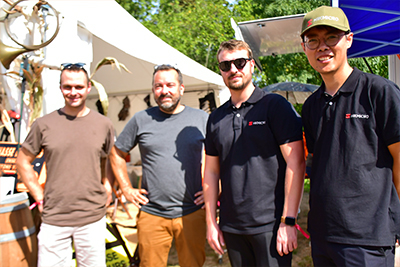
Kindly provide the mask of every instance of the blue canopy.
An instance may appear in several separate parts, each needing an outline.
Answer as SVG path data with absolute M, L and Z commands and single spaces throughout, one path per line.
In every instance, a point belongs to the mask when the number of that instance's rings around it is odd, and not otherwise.
M 332 6 L 339 6 L 345 13 L 349 20 L 351 30 L 354 34 L 354 39 L 352 47 L 348 51 L 348 57 L 365 57 L 400 54 L 400 0 L 332 0 Z
M 353 46 L 348 50 L 348 57 L 364 57 L 390 55 L 400 54 L 400 0 L 331 0 L 331 6 L 341 7 L 348 17 L 351 29 L 354 34 Z M 231 21 L 232 26 L 235 31 L 236 39 L 244 40 L 248 43 L 253 51 L 257 66 L 261 71 L 262 68 L 258 58 L 264 56 L 302 52 L 300 33 L 302 20 L 305 14 L 298 14 L 296 15 L 286 16 L 248 21 L 236 23 L 232 18 Z

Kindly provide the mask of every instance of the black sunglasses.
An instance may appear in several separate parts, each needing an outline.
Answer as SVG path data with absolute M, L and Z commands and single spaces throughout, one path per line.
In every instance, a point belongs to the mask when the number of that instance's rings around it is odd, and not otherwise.
M 85 63 L 62 63 L 61 66 L 61 70 L 68 69 L 84 69 Z
M 221 70 L 225 72 L 229 71 L 231 68 L 232 63 L 234 64 L 236 68 L 240 70 L 244 68 L 247 63 L 247 61 L 249 61 L 252 59 L 250 58 L 239 58 L 234 60 L 228 61 L 223 61 L 218 64 L 220 69 Z

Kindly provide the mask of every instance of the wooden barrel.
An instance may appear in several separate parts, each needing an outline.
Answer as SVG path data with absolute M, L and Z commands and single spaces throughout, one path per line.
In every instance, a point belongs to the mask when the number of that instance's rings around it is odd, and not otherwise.
M 26 193 L 19 193 L 9 197 L 0 202 L 0 266 L 10 266 L 17 267 L 36 266 L 37 264 L 37 245 L 36 230 L 33 221 L 31 212 L 29 209 L 29 201 Z

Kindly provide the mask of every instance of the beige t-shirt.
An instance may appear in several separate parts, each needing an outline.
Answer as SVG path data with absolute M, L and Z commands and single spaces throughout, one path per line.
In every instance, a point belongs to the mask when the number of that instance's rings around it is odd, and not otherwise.
M 58 226 L 82 226 L 99 220 L 105 215 L 107 194 L 101 181 L 101 169 L 100 165 L 101 157 L 104 153 L 108 155 L 114 143 L 114 133 L 112 122 L 106 117 L 92 110 L 84 117 L 71 117 L 58 110 L 36 120 L 22 146 L 36 156 L 44 148 L 47 171 L 47 178 L 44 193 L 44 207 L 42 218 L 45 223 Z

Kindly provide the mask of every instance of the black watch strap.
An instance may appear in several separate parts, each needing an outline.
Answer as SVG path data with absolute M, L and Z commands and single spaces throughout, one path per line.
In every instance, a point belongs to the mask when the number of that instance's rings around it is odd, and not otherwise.
M 282 215 L 281 220 L 281 222 L 287 225 L 291 226 L 295 226 L 297 223 L 297 219 L 293 217 L 283 217 Z

